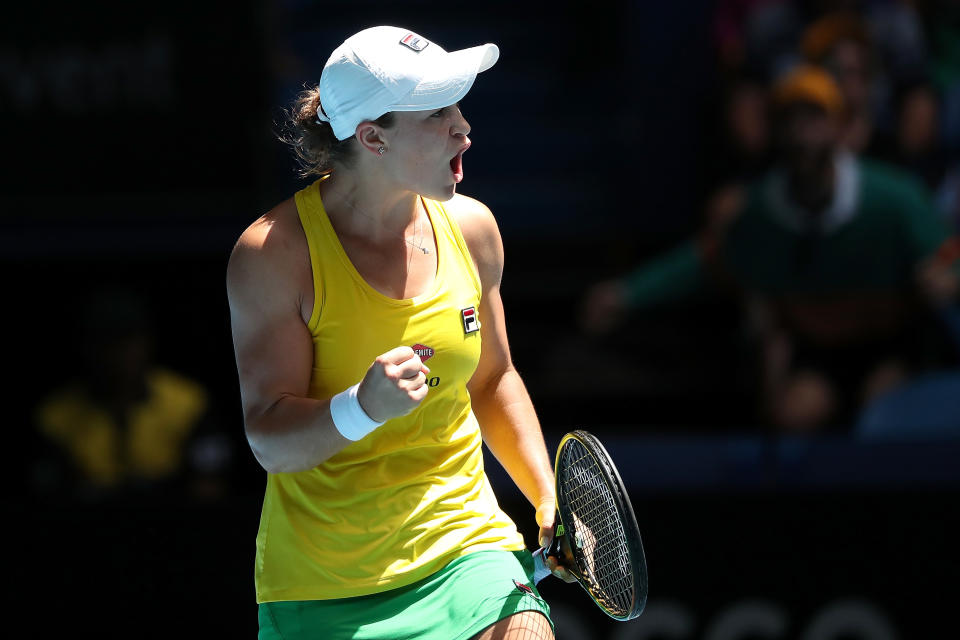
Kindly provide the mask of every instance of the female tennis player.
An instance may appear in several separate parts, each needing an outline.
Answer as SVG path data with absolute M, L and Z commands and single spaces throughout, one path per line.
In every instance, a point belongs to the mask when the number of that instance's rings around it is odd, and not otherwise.
M 335 50 L 324 67 L 318 88 L 303 92 L 292 107 L 289 141 L 314 182 L 255 221 L 240 237 L 229 262 L 227 280 L 247 439 L 268 476 L 257 542 L 255 573 L 261 639 L 553 639 L 549 611 L 532 582 L 533 562 L 515 525 L 498 505 L 483 470 L 481 447 L 485 441 L 534 507 L 541 545 L 549 544 L 555 511 L 554 475 L 532 403 L 511 360 L 499 291 L 504 251 L 494 216 L 482 203 L 457 193 L 471 129 L 457 105 L 479 73 L 493 66 L 500 52 L 492 44 L 451 52 L 408 30 L 382 26 L 358 32 Z M 553 573 L 570 582 L 573 578 L 551 558 Z

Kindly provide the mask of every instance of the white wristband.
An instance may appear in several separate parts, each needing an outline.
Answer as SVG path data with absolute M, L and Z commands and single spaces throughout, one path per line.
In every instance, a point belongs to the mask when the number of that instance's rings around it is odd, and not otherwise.
M 338 431 L 346 438 L 352 441 L 358 441 L 384 423 L 375 421 L 368 416 L 360 404 L 357 396 L 359 382 L 344 391 L 333 396 L 330 402 L 330 411 L 333 422 Z

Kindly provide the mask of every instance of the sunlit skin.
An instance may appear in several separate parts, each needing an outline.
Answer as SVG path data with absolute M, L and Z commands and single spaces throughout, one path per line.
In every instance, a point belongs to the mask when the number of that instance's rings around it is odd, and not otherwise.
M 329 217 L 344 247 L 354 264 L 372 286 L 390 297 L 403 299 L 419 295 L 431 285 L 436 268 L 432 231 L 419 195 L 446 203 L 455 197 L 457 184 L 462 178 L 462 156 L 470 144 L 469 137 L 470 126 L 456 104 L 441 109 L 394 113 L 394 125 L 385 128 L 371 121 L 359 123 L 355 134 L 354 161 L 350 166 L 338 167 L 321 186 L 321 194 Z M 454 174 L 450 164 L 455 157 L 459 175 Z M 410 245 L 425 249 L 430 253 L 424 254 Z
M 446 202 L 455 196 L 458 179 L 451 169 L 451 160 L 469 147 L 470 126 L 460 110 L 459 105 L 455 104 L 442 109 L 394 113 L 395 124 L 387 129 L 370 121 L 359 124 L 355 136 L 357 144 L 355 166 L 339 168 L 323 185 L 322 192 L 328 210 L 335 212 L 342 208 L 351 211 L 345 200 L 368 216 L 342 216 L 350 232 L 360 233 L 376 239 L 386 228 L 395 232 L 415 223 L 421 208 L 419 196 Z

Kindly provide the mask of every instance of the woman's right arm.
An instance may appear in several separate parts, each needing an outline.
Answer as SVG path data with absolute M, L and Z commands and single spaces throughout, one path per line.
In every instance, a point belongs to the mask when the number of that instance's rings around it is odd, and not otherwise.
M 272 473 L 300 471 L 313 468 L 352 442 L 339 433 L 330 416 L 330 400 L 318 400 L 307 397 L 313 363 L 313 342 L 300 313 L 301 287 L 298 278 L 304 267 L 294 261 L 306 253 L 305 240 L 285 231 L 280 220 L 270 219 L 269 215 L 253 224 L 242 234 L 231 255 L 227 270 L 227 287 L 246 436 L 256 458 L 266 471 Z
M 258 461 L 269 474 L 310 470 L 353 442 L 340 434 L 331 416 L 329 399 L 320 400 L 308 397 L 314 354 L 312 338 L 301 313 L 301 302 L 305 285 L 312 286 L 306 242 L 299 228 L 285 229 L 282 221 L 269 214 L 253 224 L 242 234 L 231 255 L 227 271 L 227 285 L 246 436 Z M 361 407 L 372 420 L 380 422 L 411 412 L 422 400 L 428 390 L 424 373 L 428 371 L 410 347 L 400 347 L 377 357 L 360 384 L 358 396 Z

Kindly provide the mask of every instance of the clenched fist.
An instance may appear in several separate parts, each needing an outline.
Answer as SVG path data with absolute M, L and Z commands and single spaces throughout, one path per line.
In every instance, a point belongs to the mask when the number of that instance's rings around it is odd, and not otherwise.
M 380 422 L 408 414 L 420 404 L 427 394 L 428 388 L 426 375 L 430 371 L 410 347 L 403 346 L 391 350 L 377 357 L 366 373 L 358 388 L 357 396 L 361 406 L 371 419 Z

